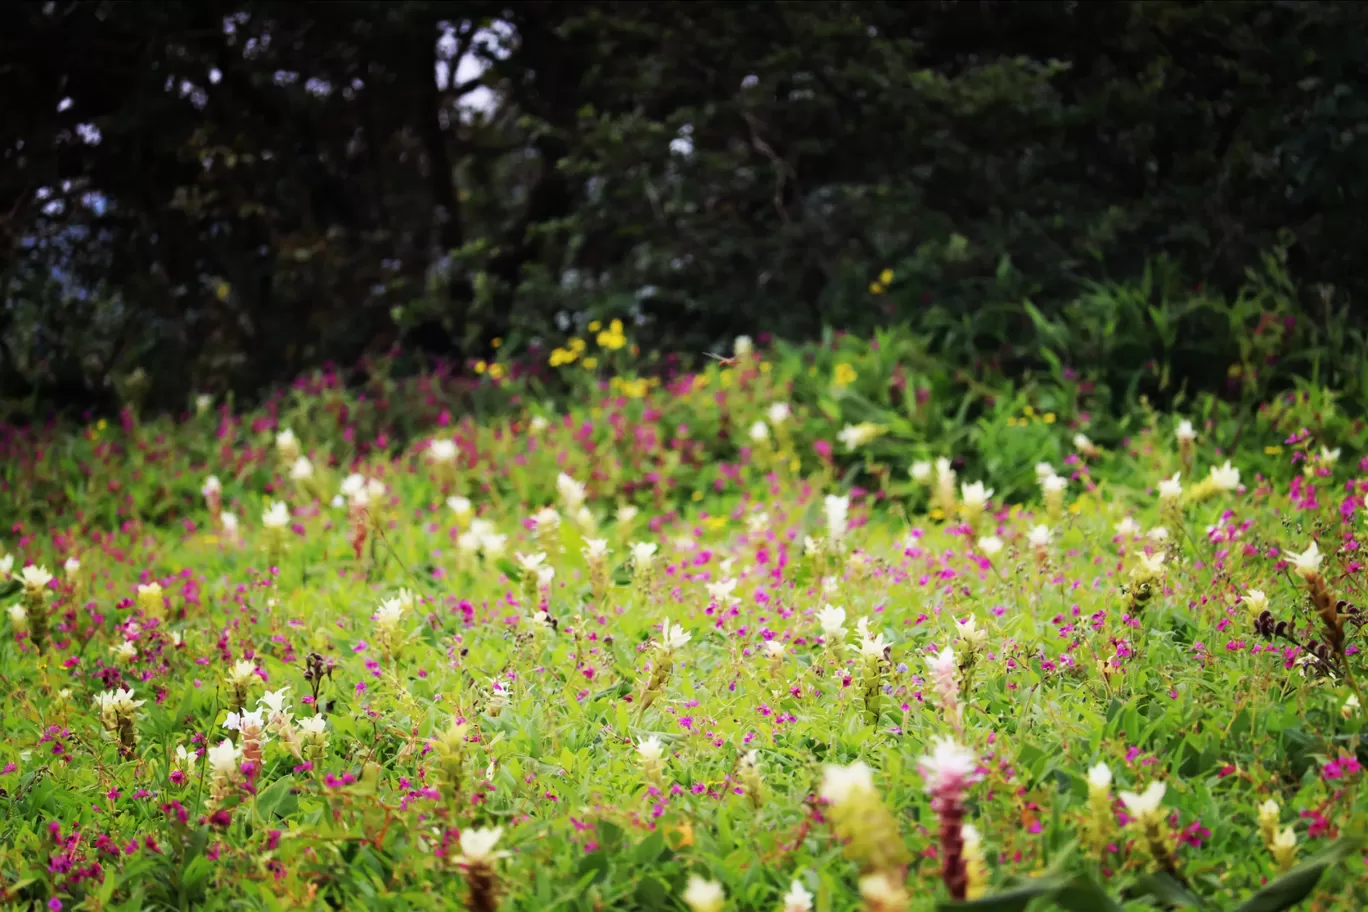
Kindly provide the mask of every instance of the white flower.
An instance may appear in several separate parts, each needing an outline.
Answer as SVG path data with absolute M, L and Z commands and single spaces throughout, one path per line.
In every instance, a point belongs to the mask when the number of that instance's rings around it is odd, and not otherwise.
M 460 519 L 464 519 L 470 516 L 473 511 L 473 505 L 470 499 L 466 497 L 458 495 L 453 495 L 447 499 L 446 503 L 450 510 Z
M 1143 793 L 1137 793 L 1126 791 L 1119 792 L 1119 797 L 1131 815 L 1142 820 L 1155 817 L 1159 814 L 1162 801 L 1166 791 L 1166 785 L 1161 782 L 1152 782 Z
M 639 568 L 647 567 L 651 564 L 658 549 L 657 544 L 646 542 L 636 542 L 631 545 L 631 550 L 632 560 L 635 566 Z
M 639 508 L 629 504 L 624 504 L 617 509 L 615 516 L 617 523 L 621 525 L 627 525 L 631 523 L 639 513 Z
M 1182 492 L 1182 487 L 1180 481 L 1180 477 L 1181 473 L 1176 473 L 1169 479 L 1164 479 L 1159 482 L 1158 487 L 1158 494 L 1161 501 L 1173 501 L 1179 498 Z
M 299 447 L 298 439 L 291 429 L 285 428 L 276 434 L 275 439 L 275 444 L 278 450 L 282 453 L 291 456 L 298 451 Z
M 871 659 L 882 658 L 886 649 L 890 646 L 891 642 L 885 640 L 882 632 L 872 636 L 867 635 L 867 630 L 864 630 L 865 635 L 861 636 L 857 644 L 852 644 L 851 648 L 857 650 L 864 658 Z M 862 618 L 861 621 L 867 623 L 866 619 Z
M 757 512 L 747 517 L 747 527 L 750 532 L 756 534 L 762 533 L 769 527 L 769 517 L 767 513 L 763 512 Z
M 480 549 L 487 560 L 496 560 L 505 552 L 507 543 L 507 535 L 490 532 L 479 536 Z
M 801 882 L 796 879 L 792 881 L 789 891 L 782 898 L 783 906 L 782 912 L 810 912 L 813 908 L 813 895 L 805 888 Z
M 1181 443 L 1186 444 L 1191 443 L 1196 440 L 1197 434 L 1191 421 L 1184 418 L 1177 426 L 1175 430 L 1175 437 Z
M 131 662 L 137 657 L 138 651 L 135 644 L 132 641 L 126 640 L 117 646 L 111 647 L 111 650 L 117 659 L 124 662 Z
M 531 418 L 529 422 L 529 428 L 531 432 L 538 434 L 547 429 L 550 423 L 546 417 L 538 415 Z
M 1243 600 L 1250 611 L 1256 615 L 1267 609 L 1269 602 L 1267 595 L 1261 590 L 1257 589 L 1252 589 L 1244 596 Z
M 10 554 L 5 554 L 0 557 L 0 577 L 7 577 L 11 574 L 15 560 L 14 556 Z
M 1343 718 L 1349 719 L 1360 713 L 1361 705 L 1358 696 L 1354 694 L 1349 694 L 1342 706 L 1340 711 Z
M 225 534 L 232 538 L 236 536 L 239 524 L 236 515 L 230 512 L 224 512 L 220 514 L 220 521 Z
M 965 505 L 970 508 L 979 510 L 983 509 L 994 492 L 986 487 L 981 481 L 970 484 L 961 483 L 961 497 Z
M 847 766 L 829 764 L 824 767 L 822 780 L 819 790 L 819 796 L 835 807 L 875 793 L 871 768 L 861 761 L 857 761 Z
M 1128 537 L 1136 535 L 1140 530 L 1139 524 L 1132 518 L 1128 516 L 1115 526 L 1116 531 L 1119 536 Z
M 824 636 L 834 641 L 838 641 L 844 638 L 846 631 L 844 625 L 847 615 L 844 608 L 828 605 L 818 611 L 818 620 Z
M 1162 542 L 1168 540 L 1169 533 L 1166 527 L 1158 526 L 1150 530 L 1147 534 L 1148 538 L 1156 542 Z
M 972 615 L 967 618 L 957 622 L 957 631 L 961 640 L 972 650 L 976 650 L 986 643 L 988 636 L 987 630 L 979 627 L 976 618 Z
M 770 405 L 765 412 L 770 424 L 777 426 L 786 422 L 789 418 L 791 414 L 790 406 L 785 402 L 775 402 Z
M 1140 554 L 1140 567 L 1145 574 L 1152 576 L 1159 576 L 1163 574 L 1165 555 L 1163 552 L 1152 554 Z
M 20 579 L 26 594 L 32 597 L 43 593 L 53 578 L 52 574 L 47 571 L 45 567 L 32 565 L 23 568 L 20 574 Z
M 952 647 L 947 646 L 937 654 L 925 658 L 927 666 L 933 677 L 946 680 L 953 679 L 958 669 L 958 660 Z
M 769 439 L 770 433 L 768 425 L 762 420 L 757 420 L 750 425 L 749 436 L 752 442 L 761 443 Z
M 307 457 L 300 455 L 294 462 L 290 471 L 290 476 L 292 480 L 299 481 L 303 481 L 312 477 L 313 473 L 313 465 Z
M 264 527 L 272 529 L 283 529 L 290 521 L 290 510 L 284 502 L 277 501 L 272 503 L 263 514 L 262 520 Z
M 545 611 L 538 611 L 530 616 L 529 621 L 534 632 L 543 633 L 552 629 L 552 625 L 550 615 Z
M 202 415 L 208 411 L 213 406 L 213 395 L 202 393 L 196 396 L 194 402 L 197 414 Z
M 642 739 L 636 746 L 640 760 L 647 766 L 654 766 L 660 764 L 665 756 L 664 744 L 657 735 L 651 735 Z
M 938 457 L 935 462 L 935 467 L 937 478 L 943 483 L 948 479 L 954 479 L 955 473 L 951 467 L 951 460 L 946 457 Z
M 555 571 L 553 567 L 549 566 L 543 566 L 536 571 L 539 587 L 544 588 L 549 587 L 555 575 Z
M 1240 483 L 1240 471 L 1232 466 L 1228 459 L 1221 468 L 1213 467 L 1210 471 L 1210 480 L 1219 490 L 1227 492 L 1236 490 Z
M 514 555 L 518 563 L 524 572 L 531 574 L 537 574 L 547 559 L 547 555 L 544 551 L 529 555 L 518 552 Z
M 785 650 L 785 644 L 778 640 L 769 640 L 764 642 L 764 647 L 766 654 L 769 658 L 780 658 L 783 654 Z
M 366 480 L 364 476 L 358 473 L 351 473 L 342 482 L 339 489 L 341 494 L 348 499 L 365 490 L 366 486 Z
M 264 728 L 265 722 L 262 711 L 258 709 L 253 711 L 247 711 L 240 713 L 230 712 L 223 723 L 223 727 L 230 730 L 250 733 L 257 732 Z
M 990 559 L 1002 551 L 1004 544 L 1002 540 L 995 536 L 990 535 L 982 537 L 977 540 L 977 546 L 979 551 L 986 557 Z
M 1296 847 L 1297 842 L 1297 838 L 1293 827 L 1289 826 L 1280 830 L 1275 837 L 1271 848 L 1275 853 L 1279 851 L 1286 852 Z
M 553 507 L 545 507 L 534 514 L 532 518 L 538 534 L 555 531 L 559 527 L 561 520 L 560 514 Z
M 1075 435 L 1072 440 L 1073 445 L 1077 450 L 1085 455 L 1090 455 L 1096 452 L 1096 446 L 1086 435 L 1080 432 Z
M 591 563 L 602 561 L 611 553 L 606 539 L 600 539 L 590 538 L 585 540 L 585 546 L 582 550 L 584 557 Z
M 933 743 L 931 753 L 922 757 L 917 763 L 928 793 L 962 788 L 976 773 L 977 757 L 972 750 L 959 744 L 951 738 L 940 737 Z
M 930 461 L 915 461 L 909 468 L 909 475 L 911 479 L 918 483 L 925 484 L 931 479 L 932 467 Z
M 376 611 L 374 617 L 377 626 L 388 628 L 395 628 L 401 620 L 406 606 L 400 598 L 390 598 L 382 601 Z
M 717 582 L 704 584 L 711 599 L 721 605 L 726 606 L 740 601 L 734 594 L 739 582 L 734 579 L 725 579 Z
M 1057 475 L 1052 475 L 1040 480 L 1040 485 L 1043 491 L 1047 495 L 1054 495 L 1061 494 L 1067 489 L 1068 483 L 1067 479 Z
M 1105 792 L 1109 789 L 1113 780 L 1112 772 L 1106 763 L 1100 762 L 1088 770 L 1087 780 L 1090 790 Z
M 1053 534 L 1050 528 L 1042 523 L 1031 528 L 1028 533 L 1028 543 L 1033 547 L 1037 549 L 1042 549 L 1048 546 L 1052 540 Z
M 263 695 L 259 698 L 259 705 L 264 705 L 273 714 L 284 712 L 289 687 L 288 685 L 276 691 L 265 691 Z
M 576 510 L 587 500 L 587 490 L 585 485 L 562 471 L 557 478 L 557 490 L 563 502 L 571 513 Z
M 720 912 L 725 902 L 725 893 L 722 885 L 715 881 L 705 879 L 696 875 L 690 875 L 687 887 L 682 897 L 685 904 L 694 912 Z
M 1310 579 L 1319 575 L 1319 569 L 1323 560 L 1323 556 L 1318 547 L 1318 543 L 1313 540 L 1308 548 L 1303 553 L 1291 555 L 1294 571 L 1305 579 Z
M 253 682 L 257 668 L 253 662 L 246 660 L 238 660 L 229 670 L 227 677 L 228 683 L 238 686 L 243 686 Z
M 458 451 L 457 443 L 451 439 L 436 439 L 431 441 L 426 452 L 427 458 L 432 462 L 440 464 L 449 464 L 455 461 Z
M 479 863 L 486 862 L 503 854 L 494 852 L 494 848 L 502 834 L 502 827 L 492 828 L 469 828 L 462 830 L 459 840 L 462 854 L 462 860 L 467 863 Z
M 1320 453 L 1320 461 L 1322 465 L 1331 466 L 1337 462 L 1341 454 L 1341 448 L 1330 449 L 1322 446 Z
M 79 572 L 80 566 L 80 561 L 74 557 L 69 557 L 64 564 L 64 570 L 69 577 L 73 577 Z
M 11 624 L 17 628 L 22 628 L 26 625 L 28 616 L 27 611 L 22 604 L 18 603 L 11 604 L 7 610 Z
M 207 499 L 211 497 L 220 495 L 222 491 L 222 485 L 218 478 L 213 475 L 209 475 L 202 485 L 201 490 L 202 495 Z
M 830 539 L 835 542 L 841 541 L 847 532 L 848 524 L 849 497 L 834 495 L 827 495 L 824 500 L 824 509 L 827 532 Z
M 733 353 L 734 357 L 739 358 L 749 355 L 753 350 L 753 343 L 752 338 L 746 335 L 740 335 L 735 338 L 733 345 Z
M 1056 475 L 1056 469 L 1048 462 L 1036 463 L 1035 472 L 1038 482 L 1043 482 L 1045 479 Z
M 224 739 L 219 745 L 208 748 L 207 757 L 209 768 L 216 777 L 225 778 L 236 775 L 241 754 L 241 750 L 228 739 Z
M 314 715 L 298 720 L 298 727 L 301 734 L 307 738 L 320 739 L 325 735 L 326 729 L 326 716 Z
M 387 490 L 387 486 L 379 478 L 369 478 L 366 482 L 366 486 L 365 490 L 368 501 L 378 501 L 383 498 Z
M 691 635 L 684 632 L 680 626 L 674 625 L 667 619 L 663 624 L 659 647 L 668 653 L 672 653 L 680 649 L 691 640 Z
M 884 432 L 884 428 L 880 425 L 869 422 L 861 422 L 860 424 L 854 425 L 847 424 L 838 434 L 838 439 L 849 451 L 853 451 L 877 438 Z

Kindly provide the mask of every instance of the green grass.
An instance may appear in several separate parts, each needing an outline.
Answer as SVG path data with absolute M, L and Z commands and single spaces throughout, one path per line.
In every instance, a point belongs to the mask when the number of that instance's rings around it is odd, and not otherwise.
M 0 897 L 13 909 L 499 908 L 553 910 L 713 908 L 695 877 L 720 883 L 731 909 L 846 909 L 936 908 L 961 887 L 960 822 L 981 836 L 967 866 L 975 908 L 1140 908 L 1281 909 L 1308 895 L 1316 908 L 1358 908 L 1368 901 L 1364 718 L 1350 673 L 1364 677 L 1362 616 L 1341 605 L 1344 654 L 1311 646 L 1331 642 L 1309 596 L 1359 599 L 1363 428 L 1327 408 L 1324 390 L 1256 411 L 1211 398 L 1189 404 L 1198 439 L 1183 453 L 1171 417 L 1138 402 L 1107 412 L 1073 379 L 982 387 L 926 361 L 928 397 L 889 393 L 899 357 L 848 339 L 832 349 L 777 349 L 654 385 L 625 366 L 600 388 L 586 371 L 574 407 L 554 411 L 530 382 L 485 378 L 471 396 L 479 410 L 451 422 L 442 378 L 380 379 L 364 398 L 323 383 L 274 398 L 262 412 L 25 430 L 8 439 L 3 480 L 14 566 L 43 565 L 58 577 L 45 588 L 7 587 L 11 619 L 1 647 Z M 941 781 L 922 762 L 947 737 L 973 754 L 966 782 Z M 223 724 L 270 693 L 283 708 L 260 744 Z M 1159 811 L 1133 820 L 1119 795 L 1165 784 Z M 954 485 L 909 477 L 915 461 L 952 458 Z M 1068 482 L 1057 505 L 1045 503 L 1036 480 L 1040 461 Z M 871 784 L 835 789 L 832 767 L 867 764 Z M 964 513 L 962 482 L 995 488 L 982 514 Z M 313 473 L 293 479 L 294 452 L 273 442 L 288 425 Z M 1316 540 L 1325 559 L 1306 579 L 1288 561 Z M 477 830 L 500 827 L 496 858 L 474 858 Z M 96 696 L 122 686 L 141 704 L 100 711 Z M 340 495 L 349 474 L 377 480 L 361 504 Z M 200 493 L 215 474 L 231 530 Z M 1226 461 L 1241 471 L 1236 488 L 1202 480 Z M 1184 495 L 1165 507 L 1156 486 L 1178 471 Z M 844 634 L 826 635 L 820 611 L 844 608 Z M 840 432 L 863 421 L 875 437 L 848 449 Z M 1265 846 L 1284 828 L 1295 837 L 1295 858 Z M 432 460 L 430 440 L 455 440 L 454 462 Z M 263 520 L 274 501 L 287 505 L 282 529 Z M 1088 773 L 1107 765 L 1112 784 L 1090 790 Z M 859 622 L 889 645 L 862 650 Z M 1259 623 L 1250 591 L 1265 593 L 1269 616 Z M 1277 802 L 1261 836 L 1260 805 Z

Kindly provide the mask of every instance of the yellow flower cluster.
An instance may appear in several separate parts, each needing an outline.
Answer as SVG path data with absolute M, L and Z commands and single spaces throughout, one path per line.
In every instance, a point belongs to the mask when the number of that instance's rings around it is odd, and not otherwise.
M 837 365 L 833 373 L 833 385 L 840 387 L 845 387 L 855 381 L 858 375 L 854 368 L 844 362 Z
M 596 340 L 600 347 L 610 350 L 618 350 L 625 346 L 626 341 L 621 320 L 615 319 L 610 322 L 609 329 L 599 331 Z
M 487 373 L 489 377 L 495 380 L 500 380 L 505 376 L 506 370 L 504 366 L 496 362 L 488 362 L 480 360 L 475 363 L 474 368 L 476 374 L 482 375 Z
M 644 398 L 648 391 L 656 384 L 654 380 L 645 378 L 629 379 L 614 377 L 610 382 L 610 386 L 613 392 L 636 399 Z
M 563 364 L 574 364 L 584 352 L 586 345 L 584 340 L 577 336 L 564 344 L 566 348 L 557 348 L 551 352 L 551 367 L 559 367 Z
M 587 371 L 597 368 L 599 362 L 596 356 L 584 356 L 587 346 L 584 339 L 573 337 L 568 340 L 566 346 L 556 348 L 550 353 L 549 366 L 556 367 L 572 364 L 583 357 L 582 365 Z M 627 344 L 621 319 L 613 319 L 607 329 L 603 329 L 600 321 L 595 320 L 588 324 L 588 330 L 596 334 L 596 342 L 601 348 L 612 351 L 620 349 Z
M 1025 427 L 1032 423 L 1037 417 L 1046 425 L 1053 425 L 1057 419 L 1055 412 L 1047 412 L 1038 417 L 1035 410 L 1032 406 L 1028 405 L 1023 408 L 1023 416 L 1018 418 L 1014 416 L 1008 418 L 1007 423 L 1009 427 Z
M 884 269 L 876 280 L 870 283 L 869 290 L 871 294 L 878 295 L 883 294 L 894 279 L 894 272 L 890 269 Z

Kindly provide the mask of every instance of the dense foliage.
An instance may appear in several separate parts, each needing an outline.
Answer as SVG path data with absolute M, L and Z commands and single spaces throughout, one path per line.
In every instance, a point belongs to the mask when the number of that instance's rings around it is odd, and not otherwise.
M 0 901 L 15 909 L 368 908 L 782 910 L 1025 909 L 1113 910 L 1186 906 L 1276 912 L 1309 897 L 1317 908 L 1362 908 L 1368 899 L 1364 721 L 1361 529 L 1368 487 L 1368 428 L 1335 406 L 1337 391 L 1308 376 L 1292 395 L 1192 396 L 1181 415 L 1155 412 L 1136 391 L 1109 391 L 1065 371 L 1020 379 L 962 372 L 902 332 L 807 346 L 734 344 L 726 362 L 659 378 L 638 373 L 629 328 L 611 321 L 557 349 L 558 378 L 577 392 L 570 408 L 549 405 L 541 376 L 500 360 L 475 364 L 474 382 L 439 372 L 398 379 L 379 361 L 360 390 L 321 370 L 250 412 L 206 396 L 186 417 L 141 419 L 130 404 L 118 420 L 7 429 L 3 445 L 5 609 L 0 706 Z
M 515 349 L 597 319 L 625 314 L 643 350 L 697 351 L 758 327 L 797 341 L 835 325 L 863 335 L 875 325 L 966 316 L 980 349 L 1033 331 L 1024 299 L 1052 320 L 1101 280 L 1131 281 L 1160 263 L 1129 344 L 1168 350 L 1182 373 L 1209 390 L 1224 381 L 1203 371 L 1233 361 L 1220 312 L 1198 305 L 1182 324 L 1151 323 L 1147 306 L 1231 295 L 1266 250 L 1286 249 L 1293 272 L 1328 288 L 1299 302 L 1298 315 L 1329 328 L 1363 289 L 1356 239 L 1363 237 L 1365 96 L 1359 44 L 1368 6 L 1334 2 L 687 2 L 129 3 L 56 1 L 10 4 L 0 15 L 0 230 L 0 389 L 38 416 L 51 404 L 115 403 L 127 376 L 142 367 L 150 404 L 179 406 L 187 385 L 249 395 L 330 359 L 348 366 L 400 338 L 430 351 L 486 358 L 496 338 Z M 1029 343 L 1006 354 L 1039 365 Z

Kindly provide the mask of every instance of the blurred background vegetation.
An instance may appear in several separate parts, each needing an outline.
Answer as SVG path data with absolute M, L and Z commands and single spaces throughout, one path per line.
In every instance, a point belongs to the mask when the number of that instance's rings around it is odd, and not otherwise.
M 115 405 L 134 371 L 147 404 L 183 409 L 192 390 L 250 398 L 315 366 L 393 350 L 450 358 L 458 371 L 495 350 L 544 354 L 592 321 L 622 318 L 645 353 L 720 350 L 738 333 L 810 340 L 832 327 L 868 337 L 877 327 L 906 326 L 922 349 L 999 371 L 1041 369 L 1155 397 L 1187 390 L 1265 390 L 1284 373 L 1352 387 L 1360 353 L 1368 187 L 1368 72 L 1362 55 L 1368 4 L 1326 2 L 604 2 L 58 2 L 9 4 L 0 18 L 0 395 L 10 418 Z

